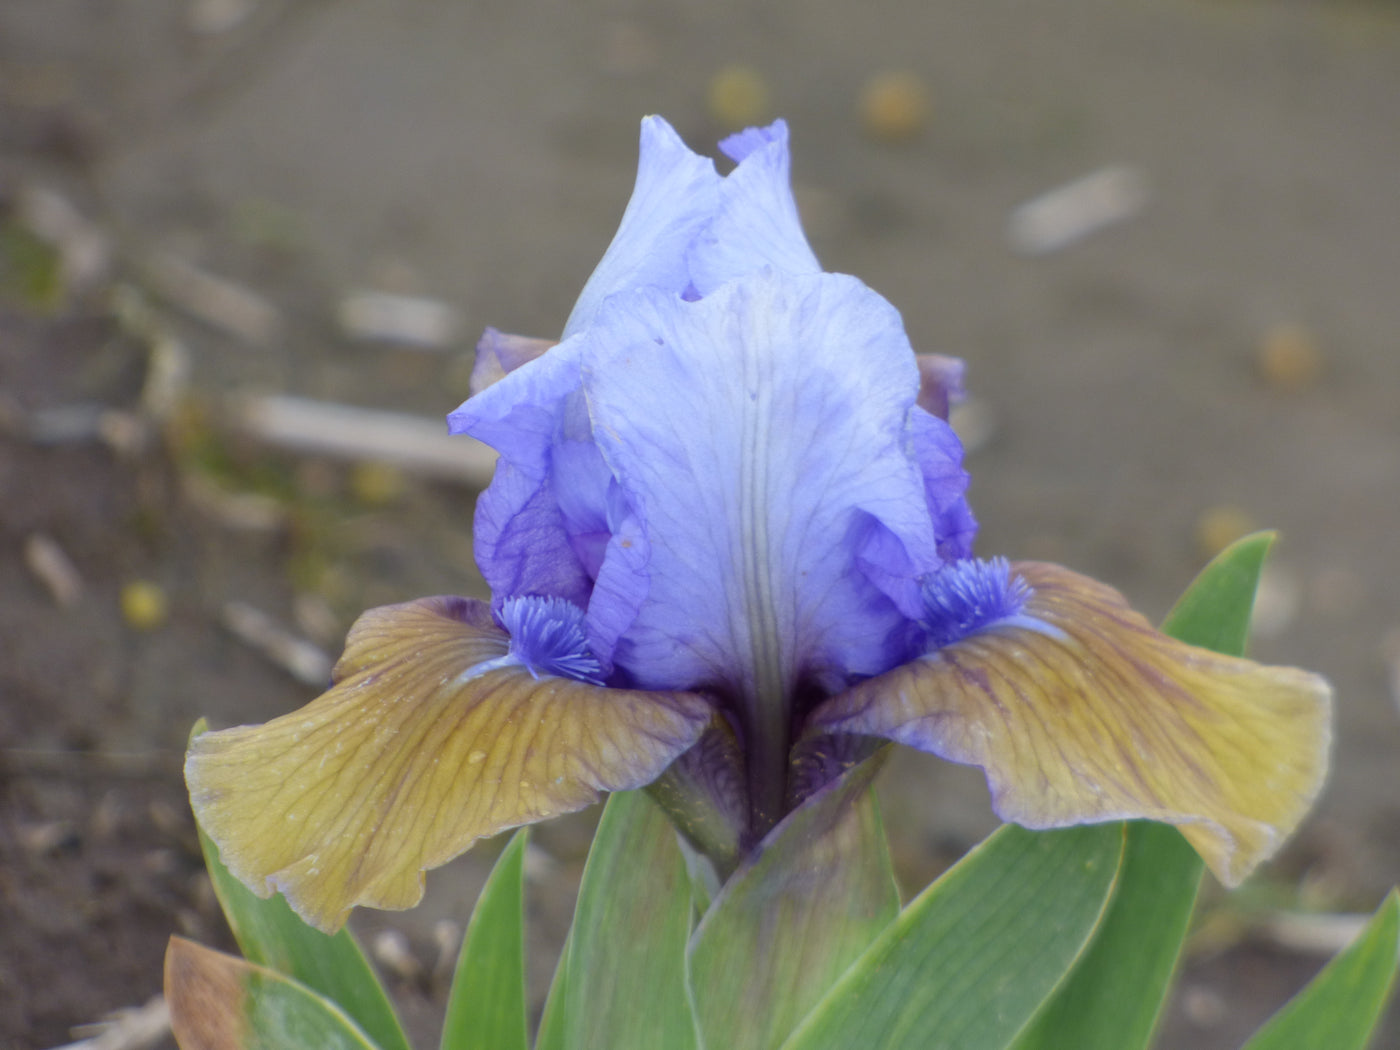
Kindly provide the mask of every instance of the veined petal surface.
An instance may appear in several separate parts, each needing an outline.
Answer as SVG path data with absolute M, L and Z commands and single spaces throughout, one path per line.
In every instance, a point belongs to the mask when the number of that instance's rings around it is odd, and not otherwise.
M 471 393 L 476 394 L 486 389 L 516 369 L 541 356 L 557 343 L 553 340 L 541 339 L 505 333 L 489 326 L 478 341 L 475 351 L 475 360 L 469 383 Z
M 646 785 L 699 738 L 712 713 L 708 703 L 696 695 L 608 689 L 544 674 L 512 661 L 509 636 L 494 624 L 488 604 L 462 598 L 432 598 L 368 611 L 352 629 L 331 690 L 304 708 L 268 723 L 200 735 L 192 743 L 185 770 L 194 812 L 231 871 L 261 897 L 279 889 L 304 920 L 328 932 L 339 927 L 352 906 L 406 909 L 422 898 L 424 869 L 443 864 L 483 836 L 585 807 L 602 792 Z
M 642 120 L 638 172 L 633 192 L 613 240 L 583 289 L 564 328 L 564 339 L 588 327 L 602 302 L 610 295 L 634 287 L 661 287 L 681 294 L 690 283 L 686 255 L 689 244 L 714 216 L 721 179 L 710 159 L 693 153 L 664 119 L 651 115 Z
M 647 688 L 713 687 L 732 696 L 789 697 L 800 676 L 874 674 L 894 664 L 890 634 L 905 623 L 892 599 L 877 586 L 878 569 L 912 578 L 938 567 L 937 542 L 927 509 L 923 474 L 906 447 L 907 425 L 920 380 L 894 307 L 853 278 L 833 275 L 798 277 L 766 271 L 728 283 L 698 302 L 648 290 L 611 299 L 590 331 L 583 379 L 596 441 L 616 477 L 638 535 L 615 531 L 589 607 L 590 621 L 603 617 L 608 602 L 634 616 L 617 643 L 614 659 Z M 874 521 L 883 530 L 880 544 L 865 543 Z M 647 546 L 646 558 L 635 557 L 639 540 Z M 862 571 L 871 558 L 888 563 Z
M 996 622 L 832 699 L 814 715 L 815 729 L 879 735 L 985 770 L 999 816 L 1027 827 L 1044 828 L 1141 817 L 1176 824 L 1223 883 L 1234 886 L 1274 851 L 1307 811 L 1325 777 L 1330 735 L 1330 688 L 1320 677 L 1296 669 L 1265 666 L 1179 643 L 1156 631 L 1111 588 L 1058 566 L 1026 562 L 1012 567 L 1034 592 L 1018 615 Z
M 750 128 L 721 142 L 721 148 L 739 164 L 720 184 L 715 218 L 696 239 L 689 252 L 690 279 L 697 293 L 705 296 L 726 281 L 768 267 L 787 274 L 819 273 L 822 268 L 807 242 L 790 185 L 790 161 L 787 124 L 781 120 L 766 128 Z

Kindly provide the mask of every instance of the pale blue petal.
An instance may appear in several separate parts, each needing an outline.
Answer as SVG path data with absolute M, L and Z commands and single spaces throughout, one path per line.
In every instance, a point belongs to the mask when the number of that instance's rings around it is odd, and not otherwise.
M 602 302 L 611 294 L 639 287 L 660 287 L 681 294 L 690 282 L 685 253 L 690 242 L 714 217 L 721 180 L 711 160 L 693 153 L 664 119 L 651 115 L 642 121 L 638 172 L 633 192 L 612 242 L 581 293 L 564 328 L 563 339 L 588 327 Z
M 613 298 L 603 307 L 590 333 L 583 380 L 597 442 L 628 504 L 627 529 L 615 532 L 589 608 L 589 621 L 608 621 L 619 639 L 612 658 L 640 684 L 682 683 L 750 696 L 755 689 L 776 689 L 788 697 L 799 682 L 873 674 L 893 665 L 895 641 L 907 621 L 865 564 L 912 580 L 938 568 L 937 540 L 927 510 L 924 472 L 910 456 L 906 424 L 919 389 L 919 376 L 896 310 L 853 278 L 830 275 L 796 277 L 766 272 L 727 284 L 697 303 L 651 290 Z M 884 531 L 871 542 L 873 521 Z
M 743 161 L 751 154 L 777 140 L 787 143 L 788 131 L 786 121 L 780 119 L 765 127 L 749 127 L 728 136 L 719 143 L 720 150 L 737 164 Z
M 781 120 L 764 129 L 751 128 L 724 141 L 722 148 L 740 162 L 719 187 L 718 209 L 713 222 L 697 237 L 689 253 L 690 279 L 699 295 L 708 295 L 723 282 L 769 267 L 787 274 L 816 274 L 821 268 L 804 235 L 790 184 L 790 162 L 787 125 Z

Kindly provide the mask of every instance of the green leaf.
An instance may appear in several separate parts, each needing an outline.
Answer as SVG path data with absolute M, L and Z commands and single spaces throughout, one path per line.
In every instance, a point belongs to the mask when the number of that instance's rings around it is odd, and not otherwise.
M 1123 852 L 1123 826 L 1113 824 L 1035 833 L 1012 825 L 1003 826 L 909 904 L 850 970 L 839 980 L 783 1046 L 785 1050 L 842 1050 L 863 1045 L 891 1050 L 923 1050 L 933 1044 L 968 1050 L 1000 1050 L 1010 1044 L 1079 956 L 1098 926 L 1112 892 Z
M 1197 854 L 1173 827 L 1140 822 L 1128 825 L 1124 864 L 1115 896 L 1097 936 L 1069 978 L 1015 1044 L 1015 1050 L 1047 1050 L 1068 1045 L 1080 1050 L 1140 1050 L 1149 1044 L 1159 1022 L 1198 893 L 1203 867 Z M 1180 640 L 1231 655 L 1243 655 L 1260 571 L 1275 534 L 1264 532 L 1244 537 L 1223 551 L 1201 573 L 1169 614 L 1163 630 Z
M 383 1050 L 411 1050 L 406 1037 L 386 993 L 355 940 L 345 928 L 331 937 L 306 925 L 292 912 L 280 894 L 262 900 L 231 875 L 219 858 L 216 845 L 200 830 L 198 834 L 213 888 L 238 945 L 248 961 L 289 976 L 344 1008 Z M 192 731 L 192 736 L 204 731 L 206 724 L 201 718 Z
M 690 987 L 705 1045 L 730 1050 L 762 1050 L 779 1045 L 833 983 L 899 913 L 899 896 L 871 782 L 883 761 L 877 757 L 860 764 L 789 815 L 727 882 L 693 935 L 690 953 Z
M 1202 571 L 1168 614 L 1162 628 L 1165 633 L 1179 640 L 1224 654 L 1240 656 L 1245 653 L 1255 595 L 1264 560 L 1277 537 L 1275 532 L 1265 531 L 1251 534 L 1236 541 L 1215 557 Z
M 283 1050 L 287 1048 L 314 1047 L 318 1050 L 377 1050 L 372 1040 L 333 1002 L 277 971 L 174 937 L 169 944 L 165 964 L 165 992 L 175 1039 L 186 1050 Z
M 690 881 L 672 824 L 643 791 L 615 792 L 606 805 L 586 863 L 570 937 L 564 1005 L 564 1047 L 570 1050 L 685 1050 L 696 1047 L 696 1034 L 685 987 L 685 947 L 691 931 L 692 907 Z
M 1395 983 L 1400 962 L 1400 891 L 1392 891 L 1363 932 L 1251 1038 L 1242 1050 L 1359 1050 L 1366 1045 L 1376 1026 Z
M 528 1045 L 524 963 L 523 860 L 528 832 L 517 831 L 499 857 L 477 903 L 465 935 L 448 1002 L 441 1044 L 442 1050 L 526 1050 Z

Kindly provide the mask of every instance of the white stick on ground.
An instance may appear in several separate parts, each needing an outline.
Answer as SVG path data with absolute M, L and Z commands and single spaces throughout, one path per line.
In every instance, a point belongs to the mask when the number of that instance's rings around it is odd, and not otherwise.
M 1147 178 L 1139 168 L 1125 165 L 1115 165 L 1098 170 L 1027 201 L 1013 210 L 1008 220 L 1007 236 L 1011 246 L 1018 253 L 1031 256 L 1045 255 L 1065 248 L 1108 226 L 1135 216 L 1146 206 L 1149 195 Z
M 262 611 L 244 602 L 231 601 L 222 606 L 221 617 L 223 625 L 234 635 L 304 684 L 323 689 L 328 687 L 334 660 L 322 649 L 310 642 L 296 636 Z
M 442 420 L 280 395 L 243 398 L 235 407 L 235 424 L 254 438 L 288 451 L 321 454 L 350 460 L 392 463 L 414 473 L 484 487 L 491 479 L 497 457 L 493 450 L 469 437 L 449 435 Z
M 271 302 L 253 290 L 205 271 L 169 253 L 153 253 L 144 260 L 144 275 L 157 293 L 176 307 L 253 345 L 265 346 L 274 342 L 282 330 L 282 314 Z
M 52 1050 L 144 1050 L 162 1040 L 170 1031 L 169 1009 L 163 997 L 158 994 L 141 1007 L 130 1007 L 116 1011 L 105 1020 L 96 1024 L 82 1026 L 74 1030 L 74 1034 L 94 1033 L 88 1037 Z
M 83 580 L 77 568 L 59 544 L 51 537 L 43 533 L 32 533 L 26 539 L 24 546 L 24 560 L 26 565 L 45 587 L 58 605 L 69 609 L 78 602 L 83 590 Z
M 348 293 L 337 307 L 337 319 L 345 335 L 359 340 L 394 343 L 426 350 L 443 350 L 453 345 L 458 338 L 462 325 L 460 314 L 448 304 L 430 298 L 375 291 L 360 290 Z

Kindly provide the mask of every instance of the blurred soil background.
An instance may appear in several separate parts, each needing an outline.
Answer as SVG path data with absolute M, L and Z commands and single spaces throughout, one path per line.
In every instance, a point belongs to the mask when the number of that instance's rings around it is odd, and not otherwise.
M 5 0 L 0 33 L 0 1045 L 25 1050 L 67 1043 L 100 1017 L 157 996 L 169 933 L 229 945 L 199 860 L 179 774 L 183 740 L 198 715 L 219 726 L 267 719 L 311 699 L 353 618 L 363 607 L 435 593 L 483 593 L 471 559 L 470 519 L 481 470 L 464 440 L 441 455 L 441 417 L 465 398 L 474 342 L 482 327 L 553 336 L 614 229 L 632 184 L 639 117 L 661 112 L 702 152 L 739 125 L 785 115 L 792 128 L 795 184 L 811 240 L 828 269 L 855 273 L 901 308 L 916 347 L 966 357 L 973 399 L 961 413 L 984 552 L 1057 560 L 1112 582 L 1157 619 L 1213 551 L 1249 527 L 1282 531 L 1260 600 L 1255 655 L 1327 673 L 1339 696 L 1335 772 L 1318 810 L 1280 858 L 1234 898 L 1210 892 L 1161 1045 L 1232 1048 L 1317 969 L 1337 938 L 1279 915 L 1369 912 L 1400 874 L 1400 14 L 1395 3 L 1135 0 L 646 3 L 630 0 Z M 361 914 L 355 920 L 425 1046 L 436 1035 L 448 960 L 496 848 L 490 844 L 429 877 L 425 906 L 405 915 Z M 915 891 L 992 825 L 981 776 L 925 758 L 903 755 L 884 778 L 886 808 L 905 885 Z M 533 980 L 543 995 L 588 841 L 587 815 L 540 828 L 530 855 Z M 312 436 L 343 435 L 350 451 L 313 447 L 281 424 L 309 407 L 270 394 L 406 415 L 310 421 Z M 1028 215 L 1017 206 L 1093 172 L 1098 179 Z

